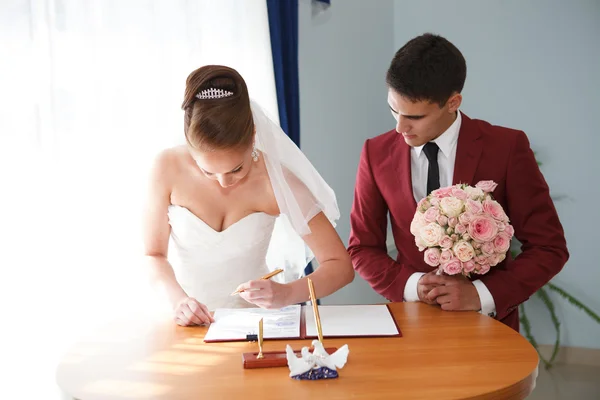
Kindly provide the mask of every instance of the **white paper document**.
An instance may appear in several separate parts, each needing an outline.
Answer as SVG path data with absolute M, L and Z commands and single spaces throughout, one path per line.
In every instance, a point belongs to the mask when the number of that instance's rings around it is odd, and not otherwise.
M 318 309 L 321 322 L 323 337 L 348 337 L 371 336 L 398 336 L 399 332 L 395 322 L 387 306 L 385 305 L 345 305 L 341 306 L 319 306 Z M 317 337 L 317 331 L 312 307 L 306 306 L 306 337 Z
M 277 310 L 269 310 L 258 308 L 226 309 L 216 309 L 214 315 L 215 322 L 212 322 L 204 339 L 206 341 L 223 341 L 246 340 L 246 335 L 258 335 L 258 328 L 259 320 L 263 317 L 263 339 L 291 338 L 300 338 L 301 305 L 293 305 Z

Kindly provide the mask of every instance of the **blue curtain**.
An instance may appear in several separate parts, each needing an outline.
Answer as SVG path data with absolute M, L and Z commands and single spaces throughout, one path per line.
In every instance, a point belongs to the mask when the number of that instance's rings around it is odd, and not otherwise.
M 278 103 L 280 124 L 283 129 L 296 145 L 300 146 L 299 92 L 298 63 L 298 0 L 267 0 L 268 14 L 273 62 Z
M 299 98 L 298 51 L 298 0 L 267 0 L 267 5 L 271 44 L 280 123 L 281 127 L 296 145 L 300 147 L 300 121 Z M 308 264 L 304 271 L 306 275 L 313 272 L 312 264 Z M 330 0 L 318 0 L 325 5 L 330 5 Z

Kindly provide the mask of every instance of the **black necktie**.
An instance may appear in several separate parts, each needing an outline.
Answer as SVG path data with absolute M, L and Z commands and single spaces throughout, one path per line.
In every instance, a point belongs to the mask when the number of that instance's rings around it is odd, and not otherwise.
M 440 188 L 439 168 L 438 161 L 438 154 L 439 148 L 437 144 L 433 142 L 429 142 L 424 146 L 423 151 L 424 151 L 429 163 L 428 169 L 427 188 L 427 195 L 429 195 L 432 191 Z

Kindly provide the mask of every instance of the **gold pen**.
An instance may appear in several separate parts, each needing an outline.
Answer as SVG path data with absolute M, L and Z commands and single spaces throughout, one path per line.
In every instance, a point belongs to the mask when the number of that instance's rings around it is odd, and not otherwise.
M 321 322 L 317 303 L 313 284 L 311 279 L 307 278 L 309 289 L 310 295 L 310 299 L 313 307 L 313 311 L 316 324 L 319 342 L 323 343 L 323 338 Z
M 261 318 L 259 322 L 258 342 L 259 348 L 259 352 L 257 356 L 257 359 L 261 359 L 264 358 L 263 351 L 263 318 Z
M 267 280 L 271 278 L 284 271 L 283 269 L 278 269 L 258 279 L 261 280 Z M 240 293 L 244 291 L 245 290 L 237 290 L 230 294 L 233 296 Z

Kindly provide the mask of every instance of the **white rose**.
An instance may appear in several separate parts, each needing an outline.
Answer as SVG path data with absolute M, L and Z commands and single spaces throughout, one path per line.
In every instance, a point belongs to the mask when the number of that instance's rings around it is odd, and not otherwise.
M 421 228 L 419 234 L 422 242 L 428 247 L 437 246 L 444 235 L 444 231 L 442 227 L 441 228 L 438 224 L 433 222 L 428 224 Z
M 462 213 L 464 206 L 464 202 L 457 198 L 453 197 L 446 197 L 441 199 L 440 204 L 443 213 L 448 217 L 458 217 Z

